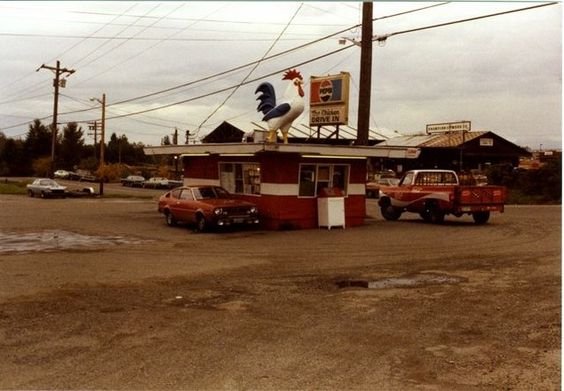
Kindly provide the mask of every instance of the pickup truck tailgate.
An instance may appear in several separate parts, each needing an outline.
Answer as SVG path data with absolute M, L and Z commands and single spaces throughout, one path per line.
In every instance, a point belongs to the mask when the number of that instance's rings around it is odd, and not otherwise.
M 482 205 L 495 204 L 504 204 L 506 200 L 506 188 L 501 186 L 458 186 L 455 191 L 455 198 L 460 205 L 474 205 L 478 204 Z

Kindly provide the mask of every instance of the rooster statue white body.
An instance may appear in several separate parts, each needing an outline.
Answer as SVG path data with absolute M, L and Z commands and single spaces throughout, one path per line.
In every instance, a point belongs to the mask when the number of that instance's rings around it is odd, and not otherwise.
M 291 82 L 286 91 L 283 99 L 281 103 L 277 104 L 274 87 L 270 83 L 266 82 L 261 83 L 256 90 L 254 94 L 261 93 L 256 100 L 261 100 L 256 110 L 264 114 L 262 120 L 267 123 L 269 131 L 267 141 L 272 143 L 276 142 L 277 136 L 277 130 L 280 129 L 282 133 L 284 143 L 288 143 L 288 133 L 293 121 L 304 111 L 304 92 L 302 88 L 303 82 L 303 78 L 299 72 L 295 70 L 289 70 L 283 75 L 283 80 L 290 80 Z

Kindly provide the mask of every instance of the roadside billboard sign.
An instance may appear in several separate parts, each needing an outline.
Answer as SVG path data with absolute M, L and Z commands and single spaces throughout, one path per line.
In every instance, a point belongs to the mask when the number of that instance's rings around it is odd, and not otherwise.
M 460 121 L 456 122 L 440 123 L 426 125 L 426 133 L 429 134 L 437 133 L 456 132 L 469 132 L 471 129 L 471 121 Z
M 319 77 L 313 75 L 310 79 L 310 126 L 339 125 L 348 125 L 349 94 L 350 74 L 346 71 L 339 74 Z

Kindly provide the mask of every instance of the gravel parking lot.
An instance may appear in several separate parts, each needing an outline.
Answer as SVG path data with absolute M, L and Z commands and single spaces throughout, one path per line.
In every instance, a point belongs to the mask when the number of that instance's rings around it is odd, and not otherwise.
M 444 225 L 425 224 L 416 216 L 403 216 L 397 223 L 381 220 L 375 200 L 367 200 L 368 215 L 365 226 L 346 229 L 265 232 L 257 230 L 196 234 L 186 227 L 170 228 L 156 211 L 155 199 L 115 198 L 42 199 L 0 195 L 0 389 L 250 389 L 475 390 L 552 390 L 560 388 L 561 294 L 561 206 L 508 206 L 505 213 L 493 215 L 488 225 L 475 226 L 470 218 L 448 218 Z

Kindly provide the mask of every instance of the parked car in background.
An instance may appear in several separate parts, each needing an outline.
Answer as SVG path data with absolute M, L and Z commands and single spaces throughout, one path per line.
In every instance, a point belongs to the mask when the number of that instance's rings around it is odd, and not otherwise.
M 70 172 L 65 170 L 56 170 L 54 173 L 54 177 L 56 178 L 65 179 L 69 179 L 70 177 Z
M 163 177 L 152 177 L 142 183 L 144 188 L 167 189 L 171 189 L 183 185 L 183 181 L 177 180 L 168 179 Z
M 39 196 L 42 198 L 61 197 L 65 197 L 67 188 L 58 184 L 55 180 L 47 178 L 37 178 L 32 183 L 27 185 L 27 192 L 30 197 Z
M 223 227 L 235 225 L 259 225 L 259 212 L 257 206 L 253 203 L 238 199 L 221 187 L 204 185 L 205 186 L 184 186 L 176 188 L 162 195 L 158 202 L 158 211 L 164 214 L 166 222 L 169 226 L 173 226 L 180 222 L 194 224 L 197 231 L 201 232 L 213 227 Z
M 379 198 L 380 190 L 381 186 L 396 186 L 399 182 L 399 178 L 391 177 L 382 177 L 376 180 L 366 183 L 366 198 Z
M 136 175 L 130 175 L 125 178 L 120 179 L 123 186 L 138 187 L 143 187 L 143 185 L 146 179 L 142 176 Z
M 164 189 L 168 188 L 168 179 L 163 177 L 152 177 L 144 181 L 142 187 L 147 188 Z
M 183 186 L 184 182 L 182 180 L 178 180 L 168 179 L 168 188 L 171 189 L 175 188 L 176 187 Z
M 89 171 L 80 169 L 75 172 L 69 171 L 66 179 L 81 181 L 93 182 L 97 182 L 98 180 L 95 175 L 94 175 Z

